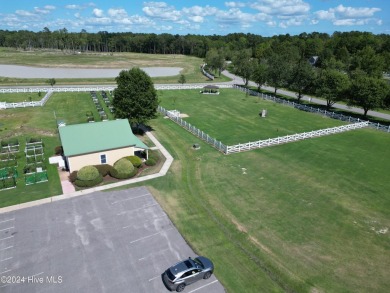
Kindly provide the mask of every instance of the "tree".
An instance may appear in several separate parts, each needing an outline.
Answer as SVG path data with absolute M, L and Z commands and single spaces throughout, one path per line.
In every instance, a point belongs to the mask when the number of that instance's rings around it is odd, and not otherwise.
M 286 55 L 282 55 L 276 54 L 272 54 L 267 63 L 268 67 L 267 76 L 267 82 L 270 86 L 274 87 L 274 94 L 276 95 L 278 89 L 287 86 L 288 82 L 291 78 L 291 63 Z
M 258 91 L 260 91 L 261 87 L 261 86 L 265 84 L 267 79 L 267 68 L 266 64 L 260 61 L 256 66 L 253 73 L 252 78 L 254 82 L 258 85 Z
M 298 102 L 299 104 L 304 92 L 305 94 L 313 84 L 315 77 L 316 72 L 306 59 L 302 59 L 296 64 L 295 64 L 292 70 L 292 75 L 289 84 L 290 89 L 296 92 Z
M 184 75 L 182 73 L 179 78 L 178 82 L 182 84 L 186 83 L 186 79 Z
M 53 78 L 49 79 L 45 82 L 51 85 L 52 87 L 56 84 L 56 80 Z
M 341 101 L 344 97 L 349 87 L 350 82 L 348 75 L 345 74 L 337 70 L 333 69 L 325 69 L 321 71 L 320 75 L 316 81 L 316 95 L 326 99 L 328 111 L 337 101 Z
M 389 85 L 385 80 L 369 76 L 361 71 L 357 71 L 352 74 L 352 82 L 348 92 L 348 101 L 349 105 L 354 105 L 362 108 L 364 112 L 364 116 L 366 117 L 368 111 L 385 106 L 389 95 Z
M 225 59 L 224 55 L 222 51 L 218 51 L 214 48 L 210 50 L 206 53 L 205 63 L 206 61 L 207 65 L 210 69 L 211 70 L 217 71 L 217 69 L 220 77 L 221 72 L 223 69 L 225 65 Z
M 234 69 L 234 73 L 241 77 L 243 80 L 245 84 L 245 86 L 247 86 L 250 78 L 251 78 L 253 73 L 255 69 L 255 64 L 256 64 L 252 58 L 251 57 L 250 51 L 246 50 L 242 50 L 237 52 L 237 53 L 233 59 Z
M 157 93 L 151 79 L 144 71 L 137 67 L 127 70 L 122 70 L 117 78 L 116 76 L 117 87 L 114 91 L 113 105 L 115 110 L 115 116 L 118 118 L 126 118 L 132 123 L 136 124 L 138 129 L 141 123 L 144 123 L 151 119 L 156 118 L 158 102 Z

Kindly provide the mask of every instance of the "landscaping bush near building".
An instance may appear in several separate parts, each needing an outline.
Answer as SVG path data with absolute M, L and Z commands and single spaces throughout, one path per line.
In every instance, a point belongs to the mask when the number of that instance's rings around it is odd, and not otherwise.
M 114 163 L 113 170 L 111 170 L 110 175 L 111 176 L 118 179 L 126 179 L 130 178 L 136 174 L 136 170 L 131 162 L 126 158 L 121 158 L 116 162 Z
M 125 158 L 128 159 L 132 164 L 135 168 L 137 168 L 141 167 L 142 163 L 141 157 L 140 159 L 138 156 L 129 156 Z
M 148 166 L 152 166 L 156 165 L 157 162 L 156 161 L 154 158 L 149 158 L 149 159 L 145 161 L 145 164 Z
M 95 165 L 95 166 L 101 175 L 103 177 L 104 177 L 110 174 L 110 173 L 113 169 L 113 166 L 112 166 L 108 164 L 103 164 L 99 165 Z
M 74 182 L 75 185 L 79 187 L 91 187 L 96 185 L 102 182 L 103 178 L 96 167 L 94 166 L 85 166 L 80 169 L 77 173 L 77 178 Z

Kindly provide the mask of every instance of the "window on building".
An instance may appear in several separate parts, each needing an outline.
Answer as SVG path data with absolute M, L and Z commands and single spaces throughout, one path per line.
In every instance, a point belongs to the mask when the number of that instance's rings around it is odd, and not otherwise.
M 101 164 L 106 164 L 107 161 L 106 156 L 107 155 L 104 154 L 100 155 L 100 160 Z

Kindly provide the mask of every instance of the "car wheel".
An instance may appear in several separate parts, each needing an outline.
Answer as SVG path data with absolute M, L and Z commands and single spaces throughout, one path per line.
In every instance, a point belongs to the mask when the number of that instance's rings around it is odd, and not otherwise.
M 185 288 L 185 284 L 179 284 L 176 289 L 177 292 L 182 292 Z
M 211 274 L 211 272 L 206 272 L 203 278 L 203 279 L 207 279 L 210 278 Z

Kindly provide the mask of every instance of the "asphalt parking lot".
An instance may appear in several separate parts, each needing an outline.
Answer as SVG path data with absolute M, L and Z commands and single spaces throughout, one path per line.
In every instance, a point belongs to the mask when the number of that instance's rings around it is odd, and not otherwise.
M 121 191 L 107 192 L 99 192 L 6 213 L 0 214 L 0 293 L 15 292 L 94 292 L 169 292 L 162 282 L 161 275 L 166 268 L 180 260 L 196 255 L 184 240 L 163 210 L 144 186 Z M 200 281 L 187 287 L 184 292 L 212 292 L 225 292 L 223 287 L 213 275 L 210 279 Z

